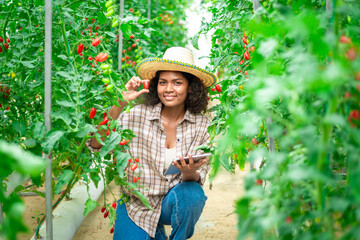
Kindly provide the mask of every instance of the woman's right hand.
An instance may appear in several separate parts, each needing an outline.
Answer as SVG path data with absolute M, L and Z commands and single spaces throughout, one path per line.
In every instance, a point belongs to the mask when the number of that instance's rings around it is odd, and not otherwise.
M 126 84 L 125 87 L 127 90 L 128 91 L 124 91 L 123 94 L 124 98 L 128 101 L 132 101 L 139 97 L 141 95 L 145 93 L 147 93 L 150 91 L 147 89 L 143 89 L 139 91 L 137 91 L 138 87 L 148 81 L 150 80 L 142 80 L 138 77 L 137 76 L 133 76 Z

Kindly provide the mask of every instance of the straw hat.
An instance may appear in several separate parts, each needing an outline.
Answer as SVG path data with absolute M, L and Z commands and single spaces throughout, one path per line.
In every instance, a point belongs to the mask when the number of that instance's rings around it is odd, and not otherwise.
M 143 79 L 153 79 L 155 76 L 157 71 L 163 70 L 168 71 L 178 71 L 190 73 L 194 75 L 199 78 L 206 87 L 208 87 L 216 83 L 216 79 L 215 75 L 201 68 L 194 65 L 194 58 L 193 54 L 189 49 L 181 47 L 171 47 L 166 50 L 162 58 L 147 58 L 140 61 L 136 67 L 136 71 L 139 77 Z

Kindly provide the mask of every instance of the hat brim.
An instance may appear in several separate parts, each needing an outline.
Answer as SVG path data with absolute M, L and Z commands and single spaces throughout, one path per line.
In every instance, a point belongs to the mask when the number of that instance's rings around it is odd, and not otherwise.
M 189 64 L 173 60 L 164 59 L 160 58 L 147 58 L 142 60 L 138 63 L 136 67 L 136 71 L 139 77 L 143 79 L 147 79 L 152 80 L 155 76 L 157 71 L 178 71 L 190 73 L 199 78 L 205 86 L 205 87 L 209 87 L 216 83 L 216 76 L 213 74 L 205 70 L 194 65 Z

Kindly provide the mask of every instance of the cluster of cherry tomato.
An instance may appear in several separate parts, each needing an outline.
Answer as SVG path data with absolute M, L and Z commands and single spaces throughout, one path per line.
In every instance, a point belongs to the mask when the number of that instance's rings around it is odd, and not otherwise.
M 342 35 L 339 39 L 340 45 L 341 43 L 341 48 L 343 48 L 345 53 L 344 54 L 345 58 L 349 60 L 350 61 L 354 61 L 357 59 L 358 55 L 356 48 L 350 38 L 344 35 Z M 360 114 L 359 109 L 354 108 L 350 110 L 348 115 L 347 120 L 350 124 L 351 127 L 355 127 L 360 125 Z M 350 101 L 353 100 L 358 101 L 357 108 L 359 108 L 360 106 L 359 98 L 360 96 L 360 82 L 359 84 L 355 84 L 355 90 L 351 89 L 351 93 L 350 91 L 345 92 L 344 97 Z M 356 81 L 360 81 L 360 72 L 355 72 L 354 75 L 354 80 Z
M 1 52 L 2 54 L 3 50 L 1 45 L 3 45 L 5 50 L 8 50 L 9 48 L 10 39 L 8 37 L 5 42 L 4 40 L 0 35 L 0 43 L 3 43 L 0 45 L 0 54 Z
M 122 52 L 124 55 L 124 57 L 122 57 L 122 61 L 124 64 L 122 65 L 122 69 L 124 69 L 126 67 L 133 67 L 139 62 L 141 57 L 143 54 L 141 46 L 139 46 L 139 39 L 135 39 L 135 37 L 133 33 L 131 36 L 130 34 L 130 38 L 128 41 L 124 41 L 124 48 L 122 51 Z

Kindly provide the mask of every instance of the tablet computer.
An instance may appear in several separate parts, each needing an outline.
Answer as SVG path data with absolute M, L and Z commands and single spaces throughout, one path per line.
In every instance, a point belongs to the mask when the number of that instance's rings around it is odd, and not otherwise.
M 180 171 L 175 165 L 171 164 L 167 170 L 164 174 L 165 175 L 177 174 L 181 172 Z M 211 153 L 203 153 L 205 154 L 196 155 L 192 156 L 194 163 L 198 162 L 200 160 L 205 158 L 209 158 L 211 155 Z M 188 157 L 184 157 L 184 159 L 187 164 L 189 163 L 189 159 Z M 173 160 L 180 162 L 180 158 L 176 158 Z

